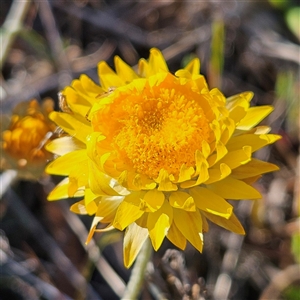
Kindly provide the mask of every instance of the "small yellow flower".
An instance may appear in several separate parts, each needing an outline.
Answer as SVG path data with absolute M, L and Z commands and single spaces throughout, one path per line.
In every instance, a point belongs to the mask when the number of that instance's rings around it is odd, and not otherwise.
M 18 176 L 28 179 L 37 179 L 42 174 L 46 164 L 49 160 L 53 158 L 53 155 L 43 148 L 49 140 L 51 133 L 55 130 L 56 126 L 48 117 L 48 114 L 53 111 L 54 102 L 50 99 L 46 99 L 43 103 L 41 108 L 36 100 L 19 103 L 14 110 L 13 114 L 10 119 L 10 123 L 7 129 L 2 132 L 2 139 L 1 143 L 3 155 L 1 162 L 1 169 L 13 169 L 18 170 Z
M 95 84 L 84 74 L 62 92 L 68 104 L 68 113 L 54 112 L 49 116 L 71 136 L 55 140 L 48 145 L 48 149 L 61 156 L 47 166 L 47 171 L 52 174 L 69 176 L 49 194 L 49 200 L 84 195 L 84 199 L 73 205 L 70 209 L 77 213 L 95 215 L 88 238 L 88 242 L 95 231 L 103 231 L 115 228 L 125 230 L 124 243 L 124 264 L 128 267 L 132 264 L 145 240 L 149 237 L 155 250 L 159 249 L 165 237 L 182 250 L 188 240 L 197 250 L 202 251 L 203 243 L 203 233 L 209 229 L 207 219 L 235 233 L 244 234 L 243 228 L 233 212 L 233 206 L 228 203 L 227 199 L 257 199 L 261 197 L 260 193 L 251 186 L 262 174 L 279 169 L 275 165 L 253 158 L 252 153 L 261 148 L 278 140 L 280 136 L 268 133 L 270 128 L 266 126 L 255 126 L 274 109 L 270 106 L 250 107 L 252 92 L 246 92 L 226 99 L 218 89 L 209 89 L 204 77 L 199 73 L 200 63 L 198 59 L 194 59 L 186 68 L 179 70 L 173 76 L 169 71 L 166 63 L 160 51 L 152 48 L 149 61 L 141 59 L 137 73 L 119 58 L 115 57 L 116 73 L 104 62 L 99 63 L 98 70 L 101 86 Z M 99 222 L 108 224 L 105 229 L 96 229 Z

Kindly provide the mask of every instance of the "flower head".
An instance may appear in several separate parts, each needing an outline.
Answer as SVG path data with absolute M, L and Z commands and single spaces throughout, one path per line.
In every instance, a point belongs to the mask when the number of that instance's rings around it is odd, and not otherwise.
M 200 65 L 199 60 L 195 59 L 172 76 L 160 51 L 152 48 L 149 61 L 141 59 L 137 73 L 119 58 L 115 57 L 116 73 L 104 62 L 100 62 L 98 67 L 101 86 L 96 85 L 86 76 L 82 76 L 62 92 L 68 104 L 69 112 L 53 112 L 50 117 L 71 136 L 55 140 L 48 145 L 48 149 L 62 156 L 51 163 L 47 168 L 48 173 L 69 176 L 49 194 L 49 200 L 84 195 L 84 199 L 70 207 L 73 212 L 95 215 L 88 239 L 89 241 L 95 231 L 103 231 L 115 228 L 122 230 L 126 229 L 124 240 L 124 262 L 127 267 L 131 265 L 146 238 L 150 237 L 155 251 L 159 248 L 166 236 L 177 247 L 184 249 L 188 241 L 201 252 L 203 245 L 203 233 L 208 230 L 208 220 L 236 233 L 244 234 L 244 230 L 233 211 L 233 206 L 228 203 L 227 199 L 256 199 L 261 197 L 260 193 L 250 185 L 263 174 L 278 169 L 275 165 L 252 158 L 253 152 L 280 139 L 278 135 L 268 134 L 270 128 L 266 126 L 255 126 L 273 110 L 272 106 L 250 107 L 252 92 L 246 92 L 226 99 L 218 89 L 209 89 L 204 77 L 199 73 Z M 96 229 L 99 222 L 108 224 L 105 229 Z
M 1 143 L 3 155 L 1 163 L 1 168 L 4 169 L 6 168 L 18 170 L 18 176 L 29 179 L 37 179 L 42 173 L 48 160 L 52 159 L 53 155 L 44 148 L 45 144 L 49 141 L 49 137 L 56 127 L 56 126 L 52 121 L 48 119 L 48 114 L 53 111 L 54 104 L 52 99 L 46 99 L 40 107 L 39 103 L 35 100 L 33 100 L 19 103 L 15 108 L 10 119 L 10 123 L 2 133 L 2 139 Z

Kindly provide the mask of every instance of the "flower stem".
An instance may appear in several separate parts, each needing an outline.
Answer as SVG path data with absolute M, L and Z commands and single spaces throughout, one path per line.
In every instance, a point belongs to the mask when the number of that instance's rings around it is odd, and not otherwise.
M 139 295 L 143 281 L 148 261 L 149 262 L 152 252 L 152 247 L 149 237 L 144 243 L 144 244 L 138 256 L 134 266 L 132 270 L 131 276 L 127 285 L 126 289 L 122 298 L 122 300 L 136 300 Z
M 20 31 L 23 28 L 22 25 L 31 4 L 31 0 L 20 1 L 14 0 L 9 11 L 5 20 L 2 26 L 3 31 L 2 36 L 1 42 L 0 63 L 0 68 L 1 70 L 5 62 L 6 57 L 13 42 L 16 36 Z

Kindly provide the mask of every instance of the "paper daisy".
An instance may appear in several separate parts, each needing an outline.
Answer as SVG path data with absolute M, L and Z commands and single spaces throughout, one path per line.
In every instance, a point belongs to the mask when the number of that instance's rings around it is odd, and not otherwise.
M 1 127 L 4 127 L 1 138 L 1 155 L 1 169 L 14 169 L 18 171 L 18 176 L 25 179 L 38 179 L 43 173 L 46 165 L 48 161 L 53 159 L 53 155 L 46 150 L 45 146 L 49 141 L 57 126 L 48 118 L 48 114 L 53 111 L 54 103 L 49 97 L 43 101 L 41 105 L 35 99 L 28 101 L 21 102 L 14 108 L 13 113 L 9 118 L 9 125 L 1 124 Z M 3 124 L 5 118 L 2 118 Z
M 250 107 L 250 102 L 253 95 L 250 91 L 227 98 L 217 89 L 209 89 L 205 79 L 200 73 L 200 63 L 198 59 L 194 59 L 183 69 L 177 71 L 174 75 L 170 73 L 162 53 L 156 49 L 151 49 L 149 61 L 140 59 L 137 73 L 118 57 L 115 57 L 115 72 L 104 62 L 100 62 L 98 68 L 100 86 L 92 82 L 87 76 L 83 75 L 62 92 L 68 109 L 64 112 L 53 112 L 49 117 L 70 136 L 55 140 L 48 145 L 47 149 L 61 156 L 47 166 L 47 173 L 68 176 L 49 194 L 49 200 L 80 196 L 85 197 L 71 207 L 72 212 L 94 215 L 88 241 L 94 232 L 114 229 L 125 230 L 124 243 L 124 261 L 126 268 L 132 264 L 146 239 L 150 237 L 154 250 L 159 249 L 165 237 L 179 248 L 184 249 L 188 240 L 199 252 L 203 247 L 203 233 L 209 229 L 207 219 L 237 234 L 244 234 L 244 230 L 233 211 L 233 206 L 226 200 L 253 199 L 261 198 L 260 193 L 251 185 L 264 173 L 279 169 L 275 165 L 253 158 L 253 152 L 278 140 L 280 136 L 268 133 L 271 129 L 266 126 L 256 126 L 274 109 L 270 106 Z M 98 223 L 107 224 L 104 229 L 97 229 Z

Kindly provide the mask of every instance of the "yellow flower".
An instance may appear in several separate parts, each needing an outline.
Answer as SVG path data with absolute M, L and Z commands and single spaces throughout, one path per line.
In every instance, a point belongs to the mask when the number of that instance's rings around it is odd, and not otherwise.
M 48 119 L 48 114 L 53 111 L 54 104 L 52 99 L 46 99 L 43 103 L 41 108 L 36 100 L 21 102 L 16 106 L 10 119 L 10 123 L 2 133 L 2 138 L 1 145 L 3 156 L 1 160 L 1 169 L 13 169 L 17 170 L 20 177 L 28 179 L 38 179 L 43 172 L 47 161 L 53 158 L 53 155 L 43 148 L 47 143 L 52 132 L 55 130 L 56 126 L 52 121 Z
M 52 141 L 48 149 L 62 156 L 51 163 L 47 168 L 48 173 L 69 176 L 49 194 L 49 200 L 84 195 L 84 199 L 70 207 L 73 212 L 95 215 L 88 239 L 92 237 L 94 232 L 114 229 L 125 230 L 124 243 L 124 264 L 128 267 L 132 264 L 145 240 L 149 237 L 155 250 L 160 247 L 165 237 L 180 249 L 184 249 L 188 240 L 197 250 L 202 251 L 203 243 L 203 233 L 209 229 L 207 219 L 235 233 L 244 234 L 243 228 L 233 212 L 233 207 L 226 199 L 259 199 L 262 195 L 250 185 L 264 173 L 277 170 L 277 166 L 251 157 L 253 152 L 278 140 L 280 136 L 268 133 L 270 128 L 266 126 L 255 126 L 274 109 L 270 106 L 250 107 L 252 92 L 246 92 L 226 99 L 218 89 L 209 89 L 203 76 L 199 74 L 200 62 L 196 58 L 185 68 L 172 75 L 160 51 L 152 48 L 149 60 L 140 59 L 137 73 L 119 58 L 115 57 L 116 73 L 104 62 L 99 63 L 98 70 L 101 86 L 94 84 L 88 77 L 83 75 L 63 91 L 68 107 L 68 113 L 60 112 L 53 112 L 50 117 L 71 136 Z M 107 224 L 105 229 L 96 229 L 99 222 Z

